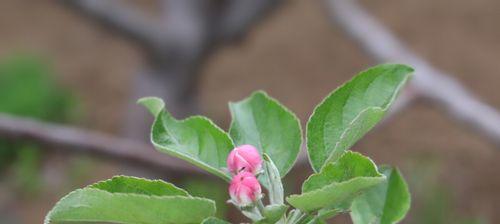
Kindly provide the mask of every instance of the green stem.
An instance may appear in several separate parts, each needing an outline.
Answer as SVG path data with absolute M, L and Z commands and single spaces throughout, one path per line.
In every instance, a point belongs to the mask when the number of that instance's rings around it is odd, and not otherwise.
M 257 207 L 260 213 L 263 214 L 264 212 L 264 206 L 262 200 L 258 200 L 257 203 Z
M 306 214 L 301 212 L 300 210 L 296 209 L 295 209 L 290 212 L 289 216 L 286 221 L 286 224 L 296 224 L 300 222 L 306 215 Z
M 250 208 L 241 209 L 243 215 L 250 219 L 254 222 L 259 221 L 259 220 L 263 219 L 263 217 L 261 213 L 257 207 L 255 206 L 254 206 Z

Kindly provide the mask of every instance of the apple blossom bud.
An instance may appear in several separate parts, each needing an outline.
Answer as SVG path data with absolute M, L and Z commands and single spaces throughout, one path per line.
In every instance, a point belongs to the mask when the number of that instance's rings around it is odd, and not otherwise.
M 227 158 L 227 163 L 228 169 L 231 173 L 235 175 L 242 171 L 246 171 L 255 174 L 259 172 L 262 166 L 262 160 L 259 152 L 254 146 L 250 145 L 242 145 L 237 147 L 231 151 Z
M 250 205 L 261 198 L 261 194 L 262 192 L 260 184 L 257 179 L 253 174 L 249 172 L 244 171 L 242 172 L 232 178 L 229 188 L 229 192 L 232 202 L 236 205 L 241 207 L 245 207 Z

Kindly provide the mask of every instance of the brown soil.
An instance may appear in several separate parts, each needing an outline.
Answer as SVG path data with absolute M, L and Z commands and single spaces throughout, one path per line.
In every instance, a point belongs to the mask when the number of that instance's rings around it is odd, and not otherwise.
M 322 5 L 315 1 L 292 0 L 278 10 L 245 39 L 241 44 L 224 48 L 208 61 L 201 77 L 201 101 L 205 114 L 226 128 L 229 121 L 227 102 L 241 99 L 255 89 L 263 89 L 292 109 L 302 120 L 306 120 L 315 105 L 329 92 L 357 72 L 374 63 L 337 27 L 329 23 Z M 74 90 L 84 105 L 86 117 L 82 125 L 109 132 L 116 132 L 121 125 L 129 91 L 129 79 L 141 67 L 141 54 L 135 47 L 77 16 L 52 1 L 4 0 L 0 5 L 0 57 L 20 51 L 36 53 L 50 59 L 55 66 L 62 82 Z M 379 163 L 387 163 L 400 166 L 408 178 L 429 158 L 439 161 L 439 181 L 448 186 L 456 199 L 455 206 L 461 214 L 483 216 L 492 223 L 500 223 L 500 215 L 497 211 L 500 206 L 500 180 L 496 171 L 500 170 L 498 149 L 473 132 L 452 120 L 438 108 L 423 102 L 419 102 L 370 134 L 355 149 L 372 157 Z M 402 1 L 363 1 L 373 13 L 392 29 L 413 49 L 438 67 L 453 74 L 484 100 L 500 110 L 500 98 L 498 91 L 500 64 L 500 30 L 497 23 L 500 19 L 500 2 L 493 0 L 464 1 L 442 0 Z M 48 203 L 34 202 L 29 207 L 38 212 L 28 223 L 40 223 L 45 212 L 54 201 Z M 418 209 L 419 195 L 415 195 L 415 205 Z

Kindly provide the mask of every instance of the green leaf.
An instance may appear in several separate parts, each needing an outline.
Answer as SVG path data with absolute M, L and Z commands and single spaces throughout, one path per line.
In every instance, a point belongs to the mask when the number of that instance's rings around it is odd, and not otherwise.
M 345 211 L 344 209 L 340 208 L 335 208 L 331 209 L 323 209 L 319 210 L 317 216 L 316 216 L 319 220 L 323 220 L 323 221 L 333 217 L 339 214 L 340 213 Z
M 230 180 L 230 175 L 222 170 L 226 167 L 226 158 L 229 153 L 234 147 L 233 143 L 227 134 L 206 117 L 198 116 L 190 117 L 184 120 L 176 120 L 164 107 L 164 102 L 157 98 L 144 98 L 138 101 L 150 110 L 151 114 L 157 114 L 152 128 L 151 141 L 157 150 L 187 161 L 203 169 L 228 181 Z
M 193 176 L 189 177 L 184 177 L 181 186 L 193 196 L 207 198 L 212 200 L 216 202 L 217 212 L 215 217 L 226 217 L 230 209 L 230 205 L 231 204 L 227 203 L 228 197 L 228 186 L 226 182 L 215 179 L 211 179 L 201 178 L 198 176 Z
M 165 107 L 165 103 L 160 98 L 154 97 L 145 97 L 140 99 L 136 102 L 141 105 L 142 105 L 148 109 L 151 114 L 156 117 Z
M 213 217 L 211 217 L 206 219 L 201 223 L 204 224 L 230 224 L 230 223 L 220 219 Z
M 274 205 L 269 205 L 265 207 L 264 206 L 263 213 L 264 219 L 263 219 L 259 221 L 255 223 L 257 224 L 275 224 L 283 218 L 285 214 L 289 207 L 289 206 L 282 204 L 278 204 Z
M 276 100 L 270 97 L 264 91 L 257 91 L 247 98 L 239 102 L 229 104 L 233 120 L 230 129 L 230 134 L 236 145 L 250 144 L 258 148 L 261 152 L 269 155 L 280 172 L 281 177 L 285 176 L 292 167 L 296 160 L 302 143 L 302 133 L 299 120 L 292 112 L 282 105 Z
M 271 223 L 274 223 L 281 219 L 286 212 L 288 210 L 289 206 L 282 204 L 280 205 L 269 205 L 264 208 L 263 214 L 266 219 Z
M 404 218 L 410 207 L 410 195 L 407 184 L 398 170 L 391 167 L 381 167 L 380 170 L 386 176 L 386 180 L 357 198 L 353 202 L 351 208 L 351 217 L 354 224 L 390 224 L 398 222 Z
M 259 175 L 259 181 L 268 191 L 269 195 L 269 200 L 270 204 L 284 204 L 284 191 L 279 172 L 270 157 L 264 152 L 263 157 L 264 165 L 262 175 Z
M 95 184 L 88 186 L 88 188 L 93 188 L 106 191 L 110 193 L 131 193 L 147 195 L 152 196 L 190 196 L 187 191 L 177 187 L 175 185 L 159 180 L 149 180 L 141 178 L 132 177 L 126 176 L 116 176 L 111 179 L 99 182 Z
M 310 212 L 325 208 L 329 209 L 342 208 L 351 202 L 354 198 L 367 189 L 382 182 L 385 178 L 378 172 L 374 163 L 369 158 L 365 157 L 358 153 L 348 151 L 340 157 L 338 161 L 329 164 L 322 169 L 320 173 L 311 175 L 303 184 L 303 193 L 299 195 L 291 195 L 286 200 L 293 206 L 300 209 L 305 212 Z
M 315 109 L 307 125 L 307 141 L 308 153 L 312 167 L 317 173 L 325 165 L 338 159 L 346 149 L 347 150 L 379 122 L 395 99 L 397 95 L 409 78 L 413 69 L 405 65 L 393 64 L 386 64 L 374 67 L 362 72 L 350 81 L 345 84 L 334 91 L 321 102 Z
M 377 170 L 376 165 L 368 158 L 356 152 L 348 151 L 342 155 L 341 159 L 333 163 L 328 164 L 321 172 L 312 175 L 303 183 L 302 190 L 303 192 L 307 192 L 319 189 L 333 182 L 337 182 L 338 183 L 350 180 L 357 177 L 380 177 L 381 175 Z
M 53 223 L 82 222 L 94 223 L 99 222 L 130 224 L 142 223 L 144 224 L 165 223 L 199 223 L 208 217 L 213 216 L 215 212 L 215 205 L 213 201 L 206 199 L 189 196 L 186 192 L 178 188 L 173 185 L 159 180 L 155 181 L 130 177 L 115 177 L 115 178 L 89 186 L 85 188 L 76 190 L 61 199 L 47 215 L 44 224 Z
M 300 209 L 306 212 L 314 211 L 325 207 L 334 205 L 338 202 L 341 202 L 347 200 L 352 200 L 356 196 L 363 192 L 362 191 L 375 185 L 381 182 L 384 179 L 381 177 L 359 177 L 351 180 L 340 183 L 335 183 L 335 182 L 320 189 L 309 192 L 303 193 L 300 195 L 293 195 L 288 197 L 287 200 L 291 205 Z

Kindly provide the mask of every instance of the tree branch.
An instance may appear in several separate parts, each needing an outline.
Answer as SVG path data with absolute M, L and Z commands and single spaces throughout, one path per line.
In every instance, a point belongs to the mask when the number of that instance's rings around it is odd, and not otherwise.
M 418 95 L 428 98 L 444 108 L 446 112 L 453 116 L 456 119 L 474 128 L 487 137 L 496 145 L 500 147 L 500 114 L 492 107 L 480 101 L 456 80 L 450 75 L 435 68 L 426 61 L 415 54 L 396 38 L 397 37 L 373 17 L 368 14 L 355 0 L 326 0 L 332 21 L 337 23 L 354 39 L 360 44 L 363 49 L 369 53 L 372 57 L 381 62 L 399 62 L 408 64 L 412 66 L 416 69 L 416 73 L 411 85 L 415 90 Z
M 228 41 L 233 40 L 245 35 L 249 31 L 250 27 L 263 18 L 266 13 L 281 3 L 281 0 L 254 0 L 250 1 L 246 0 L 231 0 L 226 3 L 224 8 L 220 14 L 221 14 L 216 22 L 214 32 L 215 38 L 219 41 Z
M 170 171 L 173 173 L 178 172 L 199 174 L 204 172 L 179 159 L 165 155 L 157 151 L 151 146 L 147 144 L 135 141 L 115 137 L 102 133 L 80 129 L 68 127 L 62 125 L 50 124 L 28 119 L 15 117 L 8 115 L 0 114 L 0 136 L 4 138 L 16 140 L 30 140 L 51 146 L 55 149 L 62 149 L 73 152 L 92 154 L 121 161 L 125 161 L 148 167 L 153 168 L 166 172 Z
M 76 11 L 97 22 L 103 26 L 109 28 L 138 43 L 143 47 L 150 49 L 154 49 L 160 47 L 160 39 L 163 35 L 154 20 L 148 18 L 148 16 L 139 12 L 139 11 L 125 5 L 122 2 L 114 0 L 62 0 L 60 1 L 71 7 Z

